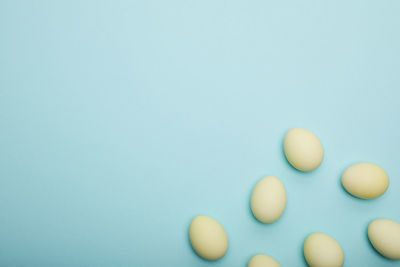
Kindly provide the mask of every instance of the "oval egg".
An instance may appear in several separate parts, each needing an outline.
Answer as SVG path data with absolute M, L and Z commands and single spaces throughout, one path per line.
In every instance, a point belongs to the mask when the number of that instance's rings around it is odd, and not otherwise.
M 251 209 L 253 214 L 260 222 L 267 223 L 271 223 L 279 219 L 285 210 L 287 201 L 286 190 L 284 185 L 279 178 L 272 176 L 267 176 L 259 181 L 255 187 L 252 194 L 251 201 Z
M 304 256 L 309 266 L 314 267 L 323 267 L 327 266 L 332 267 L 339 267 L 343 266 L 344 262 L 344 253 L 342 248 L 338 242 L 335 239 L 328 235 L 323 233 L 314 233 L 309 235 L 304 244 Z
M 390 259 L 396 260 L 400 260 L 400 224 L 395 221 L 387 219 L 378 219 L 371 222 L 368 227 L 368 237 L 372 245 L 375 249 L 377 251 L 382 255 Z
M 311 171 L 319 167 L 323 160 L 324 156 L 324 150 L 322 145 L 318 137 L 312 132 L 302 128 L 294 128 L 288 131 L 284 139 L 284 152 L 287 159 L 290 164 L 295 168 L 301 171 Z
M 352 195 L 358 197 L 358 198 L 369 199 L 377 198 L 378 197 L 385 193 L 389 185 L 389 179 L 388 175 L 384 169 L 377 165 L 372 163 L 368 163 L 364 162 L 364 163 L 355 164 L 347 168 L 342 175 L 342 184 L 346 191 Z
M 281 267 L 281 265 L 273 258 L 267 255 L 259 254 L 252 257 L 248 264 L 248 267 Z
M 189 235 L 191 244 L 196 253 L 201 257 L 208 260 L 217 260 L 224 256 L 228 249 L 229 244 L 228 237 L 222 225 L 217 221 L 210 217 L 206 216 L 196 216 L 193 220 L 190 226 Z

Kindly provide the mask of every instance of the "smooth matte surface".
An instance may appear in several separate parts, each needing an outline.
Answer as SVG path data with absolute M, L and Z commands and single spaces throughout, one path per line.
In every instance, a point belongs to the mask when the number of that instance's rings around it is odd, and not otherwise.
M 386 257 L 390 259 L 396 260 L 400 260 L 400 224 L 396 221 L 388 219 L 376 219 L 369 224 L 368 229 L 368 237 L 371 243 L 376 250 L 381 254 Z
M 248 267 L 281 267 L 281 266 L 276 260 L 269 256 L 264 254 L 259 254 L 252 257 L 247 266 Z
M 217 260 L 221 258 L 225 255 L 228 250 L 229 246 L 229 240 L 225 230 L 223 226 L 219 222 L 212 218 L 208 216 L 196 216 L 191 223 L 189 231 L 189 237 L 193 250 L 201 257 L 207 260 Z
M 371 199 L 379 197 L 385 193 L 389 186 L 390 180 L 386 171 L 381 167 L 373 163 L 368 163 L 364 162 L 355 164 L 349 167 L 343 172 L 342 177 L 342 185 L 345 190 L 350 194 L 356 197 L 364 199 Z
M 280 179 L 274 176 L 267 176 L 259 181 L 254 188 L 252 192 L 251 201 L 250 206 L 253 214 L 256 219 L 263 223 L 272 223 L 276 221 L 281 217 L 284 212 L 286 208 L 287 200 L 287 195 L 286 190 L 284 185 Z
M 310 267 L 342 267 L 344 263 L 345 257 L 344 251 L 339 243 L 334 238 L 329 235 L 325 233 L 314 233 L 309 235 L 304 243 L 304 256 L 307 262 Z
M 328 232 L 341 244 L 346 255 L 345 266 L 398 266 L 398 262 L 388 260 L 378 254 L 369 243 L 366 230 L 369 222 L 377 218 L 389 218 L 400 222 L 400 167 L 398 158 L 400 129 L 400 34 L 400 2 L 396 0 L 380 1 L 351 0 L 327 1 L 185 1 L 181 0 L 161 1 L 20 1 L 2 0 L 0 7 L 0 266 L 135 266 L 139 267 L 178 266 L 246 266 L 251 257 L 260 253 L 272 256 L 283 266 L 305 266 L 302 249 L 305 238 L 313 232 Z M 229 252 L 220 261 L 209 263 L 197 256 L 189 244 L 188 231 L 191 220 L 200 213 L 211 216 L 224 225 L 230 240 Z M 374 162 L 383 167 L 391 178 L 390 188 L 382 197 L 369 201 L 354 198 L 345 192 L 340 183 L 341 174 L 348 166 L 361 161 Z M 282 150 L 283 135 L 292 127 L 303 127 L 315 133 L 324 145 L 325 157 L 323 164 L 312 173 L 301 173 L 288 165 Z M 252 216 L 249 203 L 252 190 L 257 182 L 268 174 L 279 177 L 285 185 L 288 196 L 287 209 L 278 222 L 268 225 L 260 223 Z
M 283 145 L 284 152 L 287 160 L 293 167 L 301 171 L 305 172 L 314 170 L 320 166 L 323 160 L 324 156 L 324 150 L 320 140 L 315 134 L 308 130 L 303 128 L 291 128 L 286 134 L 284 138 Z

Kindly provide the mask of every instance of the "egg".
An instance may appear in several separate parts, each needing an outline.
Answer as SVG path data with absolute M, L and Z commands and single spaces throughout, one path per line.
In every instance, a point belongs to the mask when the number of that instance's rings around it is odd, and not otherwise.
M 319 139 L 315 134 L 308 130 L 301 128 L 293 128 L 288 131 L 284 139 L 284 152 L 287 159 L 290 164 L 295 168 L 301 171 L 311 171 L 319 167 L 323 160 L 324 156 L 324 150 L 322 145 Z
M 382 255 L 390 259 L 396 260 L 400 260 L 400 224 L 395 221 L 387 219 L 378 219 L 371 222 L 368 227 L 368 237 L 372 245 L 375 249 L 377 251 Z
M 327 267 L 325 266 L 334 267 L 339 267 L 343 266 L 344 262 L 344 253 L 342 248 L 338 242 L 335 239 L 328 235 L 323 233 L 314 233 L 308 236 L 304 244 L 304 256 L 309 266 L 314 267 Z
M 259 254 L 252 257 L 248 264 L 248 267 L 281 267 L 281 265 L 273 258 L 267 255 Z
M 207 260 L 217 260 L 223 257 L 226 253 L 228 249 L 229 243 L 227 234 L 223 226 L 217 221 L 210 217 L 206 216 L 197 216 L 192 220 L 189 231 L 189 236 L 191 244 L 196 253 L 201 257 Z
M 284 185 L 279 178 L 272 176 L 267 176 L 259 181 L 255 187 L 252 193 L 251 202 L 251 209 L 254 216 L 261 222 L 266 223 L 270 223 L 274 222 L 280 218 L 286 208 L 287 199 L 286 190 Z
M 363 163 L 354 164 L 346 169 L 342 175 L 342 184 L 346 191 L 352 195 L 358 197 L 358 198 L 369 199 L 377 198 L 378 197 L 385 193 L 389 185 L 389 179 L 388 175 L 384 169 L 376 164 L 363 162 Z

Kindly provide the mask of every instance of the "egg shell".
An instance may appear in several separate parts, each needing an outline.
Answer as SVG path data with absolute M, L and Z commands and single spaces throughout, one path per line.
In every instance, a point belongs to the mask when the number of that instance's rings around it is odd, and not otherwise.
M 323 160 L 324 156 L 324 150 L 320 140 L 314 133 L 308 130 L 301 128 L 294 128 L 289 130 L 285 136 L 284 141 L 284 152 L 287 159 L 290 164 L 295 168 L 301 171 L 311 171 L 319 167 Z
M 284 212 L 286 208 L 287 198 L 286 190 L 284 185 L 279 178 L 272 176 L 267 176 L 259 181 L 255 187 L 252 194 L 251 201 L 251 209 L 254 216 L 261 222 L 266 223 L 270 223 L 274 222 L 280 218 Z
M 196 216 L 192 221 L 189 232 L 190 241 L 193 248 L 198 255 L 203 258 L 207 260 L 217 260 L 224 256 L 227 251 L 229 246 L 229 242 L 228 237 L 224 228 L 219 222 L 210 217 L 206 216 Z
M 314 267 L 327 267 L 325 266 L 334 267 L 339 267 L 343 266 L 344 262 L 344 253 L 342 248 L 338 242 L 335 239 L 328 235 L 323 233 L 314 233 L 309 235 L 304 244 L 304 256 L 309 266 Z
M 400 224 L 395 221 L 387 219 L 376 219 L 369 224 L 368 229 L 368 237 L 373 247 L 382 255 L 390 259 L 396 260 L 400 260 Z
M 248 267 L 281 267 L 281 265 L 273 258 L 267 255 L 261 254 L 259 254 L 252 257 L 248 264 Z
M 383 168 L 376 164 L 364 162 L 355 164 L 347 168 L 342 175 L 342 184 L 346 191 L 352 195 L 360 198 L 367 199 L 371 199 L 376 198 L 384 194 L 388 188 L 389 184 L 389 176 Z

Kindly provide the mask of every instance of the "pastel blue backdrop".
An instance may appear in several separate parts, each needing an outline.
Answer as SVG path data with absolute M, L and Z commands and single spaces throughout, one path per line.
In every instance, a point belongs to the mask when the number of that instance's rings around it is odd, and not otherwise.
M 0 266 L 145 266 L 246 266 L 249 259 L 258 252 L 274 256 L 284 266 L 305 266 L 302 250 L 303 241 L 311 232 L 325 232 L 339 241 L 345 251 L 345 266 L 400 266 L 399 262 L 387 260 L 374 251 L 366 236 L 367 224 L 375 218 L 388 218 L 400 221 L 400 144 L 400 2 L 396 0 L 378 1 L 353 0 L 323 1 L 300 0 L 292 1 L 148 0 L 134 1 L 16 1 L 1 0 L 0 9 Z M 376 162 L 386 169 L 390 177 L 390 187 L 383 197 L 372 201 L 359 200 L 347 194 L 340 185 L 340 177 L 345 167 L 360 161 Z M 316 133 L 324 145 L 326 156 L 320 168 L 310 173 L 302 173 L 289 166 L 282 153 L 282 142 L 285 132 L 292 127 L 304 127 Z M 188 227 L 195 215 L 209 215 L 223 224 L 230 238 L 228 254 L 218 262 L 205 262 L 194 253 L 188 240 Z M 257 181 L 267 175 L 279 176 L 287 187 L 288 199 L 287 210 L 278 222 L 266 225 L 256 222 L 249 208 L 250 193 Z

